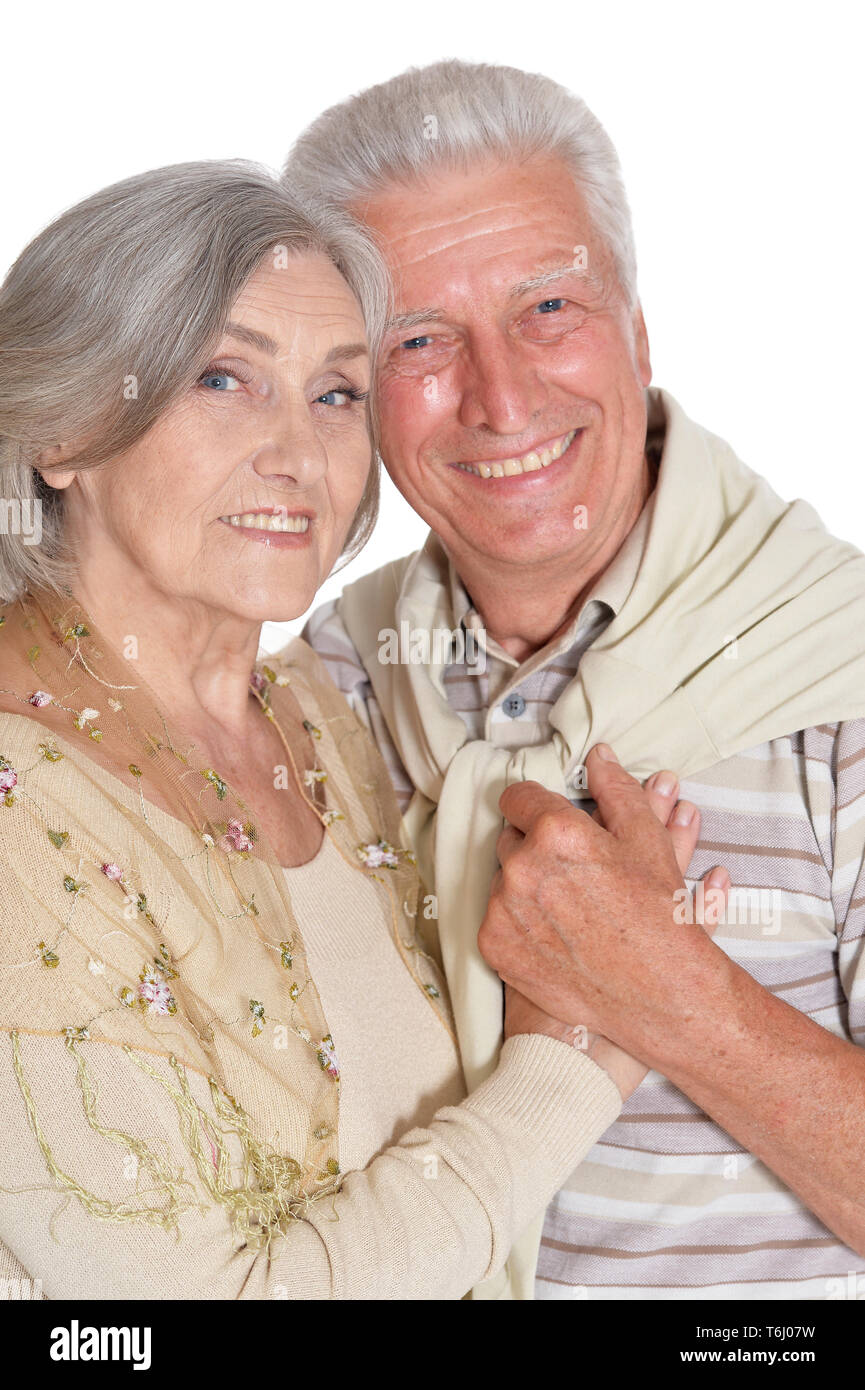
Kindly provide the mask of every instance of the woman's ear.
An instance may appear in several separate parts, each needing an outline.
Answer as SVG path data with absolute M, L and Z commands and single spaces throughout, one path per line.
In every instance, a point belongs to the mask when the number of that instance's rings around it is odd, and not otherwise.
M 61 444 L 50 446 L 42 451 L 33 465 L 48 486 L 61 490 L 67 488 L 74 479 L 76 470 L 63 468 L 63 461 L 70 451 L 70 445 Z

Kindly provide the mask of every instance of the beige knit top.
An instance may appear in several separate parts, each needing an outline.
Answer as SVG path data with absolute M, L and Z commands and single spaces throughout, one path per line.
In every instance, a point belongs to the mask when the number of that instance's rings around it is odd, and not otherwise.
M 315 733 L 328 788 L 340 787 L 347 819 L 336 820 L 311 863 L 270 876 L 255 858 L 232 860 L 235 875 L 253 874 L 257 914 L 215 913 L 208 897 L 222 852 L 154 805 L 88 756 L 84 742 L 46 729 L 25 713 L 0 712 L 0 752 L 9 793 L 0 810 L 0 985 L 5 1022 L 0 1031 L 0 1279 L 30 1279 L 48 1299 L 240 1299 L 285 1298 L 458 1299 L 500 1270 L 512 1244 L 619 1113 L 622 1099 L 612 1080 L 588 1056 L 544 1035 L 510 1039 L 493 1074 L 466 1100 L 447 1023 L 393 932 L 395 872 L 358 869 L 353 844 L 392 840 L 394 808 L 386 772 L 348 709 L 301 642 L 284 667 Z M 272 1193 L 287 1189 L 310 1134 L 338 1158 L 314 1199 L 277 1206 Z M 325 1021 L 339 1065 L 339 1080 L 304 1064 L 291 1009 L 310 998 L 309 1017 Z M 301 949 L 280 919 L 277 880 L 304 939 Z M 337 1134 L 322 1121 L 329 1088 L 339 1088 Z M 257 1207 L 272 1221 L 266 1248 L 255 1243 Z M 115 860 L 132 889 L 125 897 L 112 880 Z M 136 988 L 146 1007 L 123 1007 Z M 321 1069 L 335 1061 L 319 1042 Z M 350 785 L 344 763 L 361 769 Z

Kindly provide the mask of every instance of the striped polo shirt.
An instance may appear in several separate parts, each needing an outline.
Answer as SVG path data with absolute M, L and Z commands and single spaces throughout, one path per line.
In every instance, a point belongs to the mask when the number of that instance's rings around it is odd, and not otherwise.
M 546 1217 L 535 1291 L 539 1299 L 865 1299 L 865 1261 L 831 1233 L 777 1177 L 660 1074 L 651 1071 L 551 1204 Z M 681 782 L 680 794 L 702 810 L 701 834 L 685 881 L 690 889 L 715 863 L 727 866 L 733 885 L 724 924 L 715 932 L 714 941 L 759 983 L 836 1035 L 863 1045 L 865 1032 L 865 719 L 801 730 L 747 750 Z M 455 625 L 474 628 L 486 651 L 485 669 L 456 660 L 444 673 L 446 697 L 465 722 L 470 736 L 512 748 L 550 740 L 549 712 L 577 671 L 581 655 L 617 613 L 636 576 L 651 513 L 651 497 L 636 525 L 565 631 L 522 664 L 482 634 L 480 621 L 456 575 L 450 577 Z M 402 806 L 406 806 L 413 790 L 335 603 L 314 612 L 304 633 L 378 742 Z M 595 804 L 585 799 L 574 802 L 590 812 Z

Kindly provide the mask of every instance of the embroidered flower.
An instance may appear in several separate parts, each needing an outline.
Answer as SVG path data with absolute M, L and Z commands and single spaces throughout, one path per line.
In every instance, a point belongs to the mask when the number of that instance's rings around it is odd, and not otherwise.
M 220 848 L 228 853 L 234 851 L 242 853 L 247 853 L 253 849 L 253 840 L 247 832 L 252 827 L 244 827 L 240 820 L 233 818 L 228 821 L 225 835 L 220 839 Z
M 43 759 L 53 762 L 61 760 L 64 755 L 56 747 L 53 741 L 47 741 L 39 744 L 38 746 Z
M 44 941 L 40 941 L 37 946 L 42 962 L 46 967 L 55 968 L 59 961 L 59 957 L 48 947 Z
M 173 1015 L 177 1009 L 177 1004 L 167 984 L 157 976 L 152 969 L 147 966 L 142 974 L 141 981 L 138 987 L 138 996 L 139 1004 L 149 1012 L 161 1015 Z
M 431 998 L 436 999 L 440 997 L 440 992 L 434 984 L 429 983 L 424 986 L 425 990 Z
M 74 894 L 78 894 L 84 886 L 82 882 L 76 880 L 70 875 L 65 875 L 63 882 L 64 889 L 68 892 Z
M 119 992 L 119 997 L 122 1003 L 127 1007 L 131 1007 L 135 1002 L 135 992 L 128 986 L 123 986 Z
M 89 1040 L 90 1036 L 88 1027 L 85 1025 L 78 1027 L 66 1027 L 64 1030 L 64 1036 L 70 1041 L 74 1041 Z
M 73 723 L 76 728 L 83 729 L 87 723 L 89 723 L 94 719 L 99 717 L 99 710 L 88 707 L 81 710 L 77 716 L 73 719 Z
M 307 770 L 303 778 L 305 786 L 312 787 L 317 783 L 324 782 L 327 778 L 327 773 L 321 769 Z
M 376 844 L 358 845 L 356 852 L 364 866 L 371 869 L 382 867 L 394 869 L 398 866 L 399 858 L 399 852 L 385 840 L 380 838 Z
M 327 828 L 336 821 L 345 819 L 344 813 L 336 810 L 330 810 L 323 813 L 322 818 L 323 823 Z
M 290 987 L 289 994 L 292 1001 L 296 1001 L 299 996 L 299 986 L 295 981 Z
M 6 758 L 0 756 L 0 794 L 4 795 L 10 792 L 17 785 L 18 779 L 17 772 Z
M 112 698 L 108 698 L 108 704 L 112 711 L 116 713 L 122 710 L 123 706 L 122 702 Z
M 338 1080 L 340 1075 L 339 1064 L 332 1037 L 329 1033 L 322 1039 L 317 1048 L 317 1056 L 321 1068 L 329 1074 L 334 1080 Z
M 290 684 L 290 680 L 288 676 L 284 674 L 280 674 L 276 676 L 275 683 L 278 687 L 285 687 Z
M 73 637 L 79 638 L 90 635 L 89 629 L 82 623 L 78 623 L 66 630 L 64 640 L 68 640 Z
M 291 945 L 288 941 L 280 941 L 281 961 L 283 968 L 290 970 L 293 964 L 293 959 Z
M 304 718 L 303 723 L 303 727 L 314 739 L 321 739 L 321 731 L 308 720 Z
M 122 878 L 122 869 L 115 863 L 103 863 L 101 867 L 101 872 L 111 881 L 120 881 Z
M 250 678 L 250 684 L 253 689 L 260 693 L 265 689 L 267 683 L 263 674 L 253 671 Z
M 254 1019 L 252 1034 L 254 1038 L 260 1035 L 266 1022 L 265 1012 L 263 1003 L 259 1001 L 250 999 L 249 1006 Z
M 37 690 L 28 697 L 28 702 L 32 705 L 38 708 L 42 708 L 52 703 L 53 698 L 49 693 L 39 690 Z
M 223 800 L 227 794 L 227 785 L 212 768 L 201 770 L 201 775 L 212 784 L 215 790 L 218 799 Z
M 214 839 L 211 835 L 207 833 L 203 833 L 201 836 L 203 843 L 209 848 L 213 847 L 215 843 Z

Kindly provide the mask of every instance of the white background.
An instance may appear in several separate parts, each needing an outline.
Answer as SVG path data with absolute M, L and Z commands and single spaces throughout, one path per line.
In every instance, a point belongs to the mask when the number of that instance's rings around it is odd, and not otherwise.
M 33 235 L 63 209 L 99 187 L 150 167 L 197 158 L 248 157 L 278 168 L 296 134 L 325 106 L 408 66 L 447 57 L 506 63 L 547 73 L 584 97 L 617 145 L 634 216 L 641 296 L 650 334 L 655 382 L 671 390 L 691 416 L 721 435 L 785 497 L 805 496 L 832 530 L 865 548 L 865 451 L 863 447 L 863 146 L 862 13 L 860 3 L 680 3 L 671 0 L 475 6 L 470 0 L 323 0 L 311 6 L 266 0 L 81 4 L 6 12 L 2 21 L 3 216 L 0 225 L 0 263 L 4 269 Z M 383 513 L 376 536 L 357 561 L 320 591 L 320 598 L 338 592 L 344 580 L 416 547 L 426 530 L 385 479 Z M 271 650 L 299 621 L 264 635 Z

